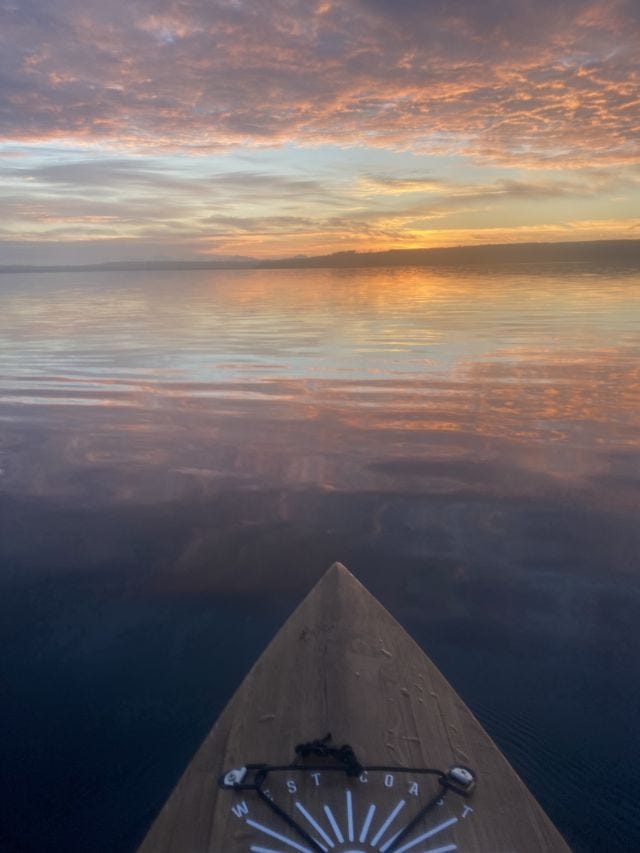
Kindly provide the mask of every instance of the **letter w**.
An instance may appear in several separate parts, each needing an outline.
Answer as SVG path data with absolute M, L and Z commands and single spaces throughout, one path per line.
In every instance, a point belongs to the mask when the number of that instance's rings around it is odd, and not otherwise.
M 232 810 L 235 816 L 241 819 L 243 816 L 248 814 L 248 807 L 245 800 L 233 806 Z

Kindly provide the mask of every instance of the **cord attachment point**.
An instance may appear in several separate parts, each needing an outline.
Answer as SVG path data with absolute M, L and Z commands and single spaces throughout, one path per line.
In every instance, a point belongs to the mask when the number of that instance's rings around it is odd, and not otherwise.
M 447 771 L 445 779 L 448 787 L 457 793 L 467 795 L 471 793 L 475 787 L 476 783 L 476 777 L 472 770 L 463 766 L 453 766 Z
M 234 788 L 239 785 L 241 785 L 247 773 L 247 769 L 244 765 L 243 767 L 232 769 L 222 775 L 221 786 L 225 788 Z

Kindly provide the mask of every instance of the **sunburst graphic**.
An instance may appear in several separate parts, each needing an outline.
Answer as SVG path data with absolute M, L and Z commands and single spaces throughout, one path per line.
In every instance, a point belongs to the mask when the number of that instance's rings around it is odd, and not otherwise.
M 322 814 L 314 816 L 299 800 L 294 802 L 295 816 L 324 853 L 386 853 L 408 824 L 403 822 L 406 800 L 400 799 L 389 811 L 382 814 L 375 804 L 370 803 L 362 820 L 357 819 L 354 811 L 351 790 L 345 790 L 345 805 L 344 814 L 336 815 L 329 805 L 322 805 Z M 435 838 L 459 820 L 455 816 L 437 824 L 408 841 L 403 840 L 391 853 L 447 853 L 458 849 L 455 843 L 442 844 Z M 255 843 L 249 848 L 252 853 L 315 853 L 312 849 L 297 841 L 291 839 L 263 824 L 248 818 L 245 822 L 254 829 L 268 837 L 268 846 Z

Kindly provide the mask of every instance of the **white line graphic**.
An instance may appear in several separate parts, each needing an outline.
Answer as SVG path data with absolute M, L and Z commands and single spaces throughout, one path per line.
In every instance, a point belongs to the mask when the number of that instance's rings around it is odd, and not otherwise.
M 337 823 L 329 806 L 324 805 L 324 810 L 335 834 L 337 839 L 339 843 L 344 843 L 344 837 Z
M 396 806 L 387 818 L 378 831 L 370 843 L 372 846 L 376 846 L 397 815 L 405 805 L 407 801 L 401 800 Z M 396 851 L 396 853 L 400 853 L 400 851 Z
M 438 833 L 449 826 L 458 822 L 458 818 L 452 818 L 438 825 L 414 840 L 398 848 L 394 853 L 405 853 L 405 851 L 409 850 L 428 838 Z
M 312 853 L 312 851 L 276 832 L 252 820 L 248 819 L 247 818 L 246 823 L 260 831 L 280 841 L 298 851 L 301 853 Z
M 250 849 L 251 853 L 284 853 L 284 851 L 277 851 L 270 848 L 266 848 L 259 846 L 253 845 Z
M 359 838 L 359 843 L 364 843 L 374 815 L 376 810 L 376 805 L 372 803 L 369 807 Z
M 354 825 L 353 818 L 352 797 L 352 793 L 349 789 L 346 792 L 347 820 L 348 841 L 354 841 Z
M 427 850 L 421 851 L 421 853 L 449 853 L 449 851 L 454 851 L 458 849 L 457 845 L 453 844 L 449 844 L 451 845 L 442 846 L 435 848 L 430 848 Z
M 334 843 L 330 837 L 300 802 L 295 802 L 295 808 L 297 808 L 321 837 L 328 845 L 331 849 L 335 846 Z
M 386 853 L 386 852 L 400 834 L 401 834 L 402 830 L 399 830 L 384 843 L 380 848 L 380 853 Z

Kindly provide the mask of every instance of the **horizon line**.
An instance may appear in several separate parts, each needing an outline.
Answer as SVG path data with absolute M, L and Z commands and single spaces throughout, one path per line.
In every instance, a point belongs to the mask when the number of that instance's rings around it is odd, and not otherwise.
M 615 259 L 621 262 L 640 262 L 640 238 L 615 238 L 611 239 L 566 241 L 535 241 L 500 243 L 463 244 L 455 246 L 384 249 L 379 251 L 343 250 L 321 255 L 299 255 L 276 258 L 261 258 L 238 256 L 213 256 L 209 258 L 124 260 L 74 264 L 0 264 L 0 273 L 37 272 L 150 271 L 262 269 L 311 268 L 348 268 L 378 266 L 401 266 L 410 261 L 419 266 L 440 265 L 455 265 L 459 263 L 522 262 L 576 262 L 597 260 L 597 254 L 604 249 L 623 251 L 623 256 Z M 545 258 L 526 256 L 532 251 L 545 253 Z M 614 258 L 606 257 L 608 263 Z M 491 254 L 502 256 L 492 258 Z

